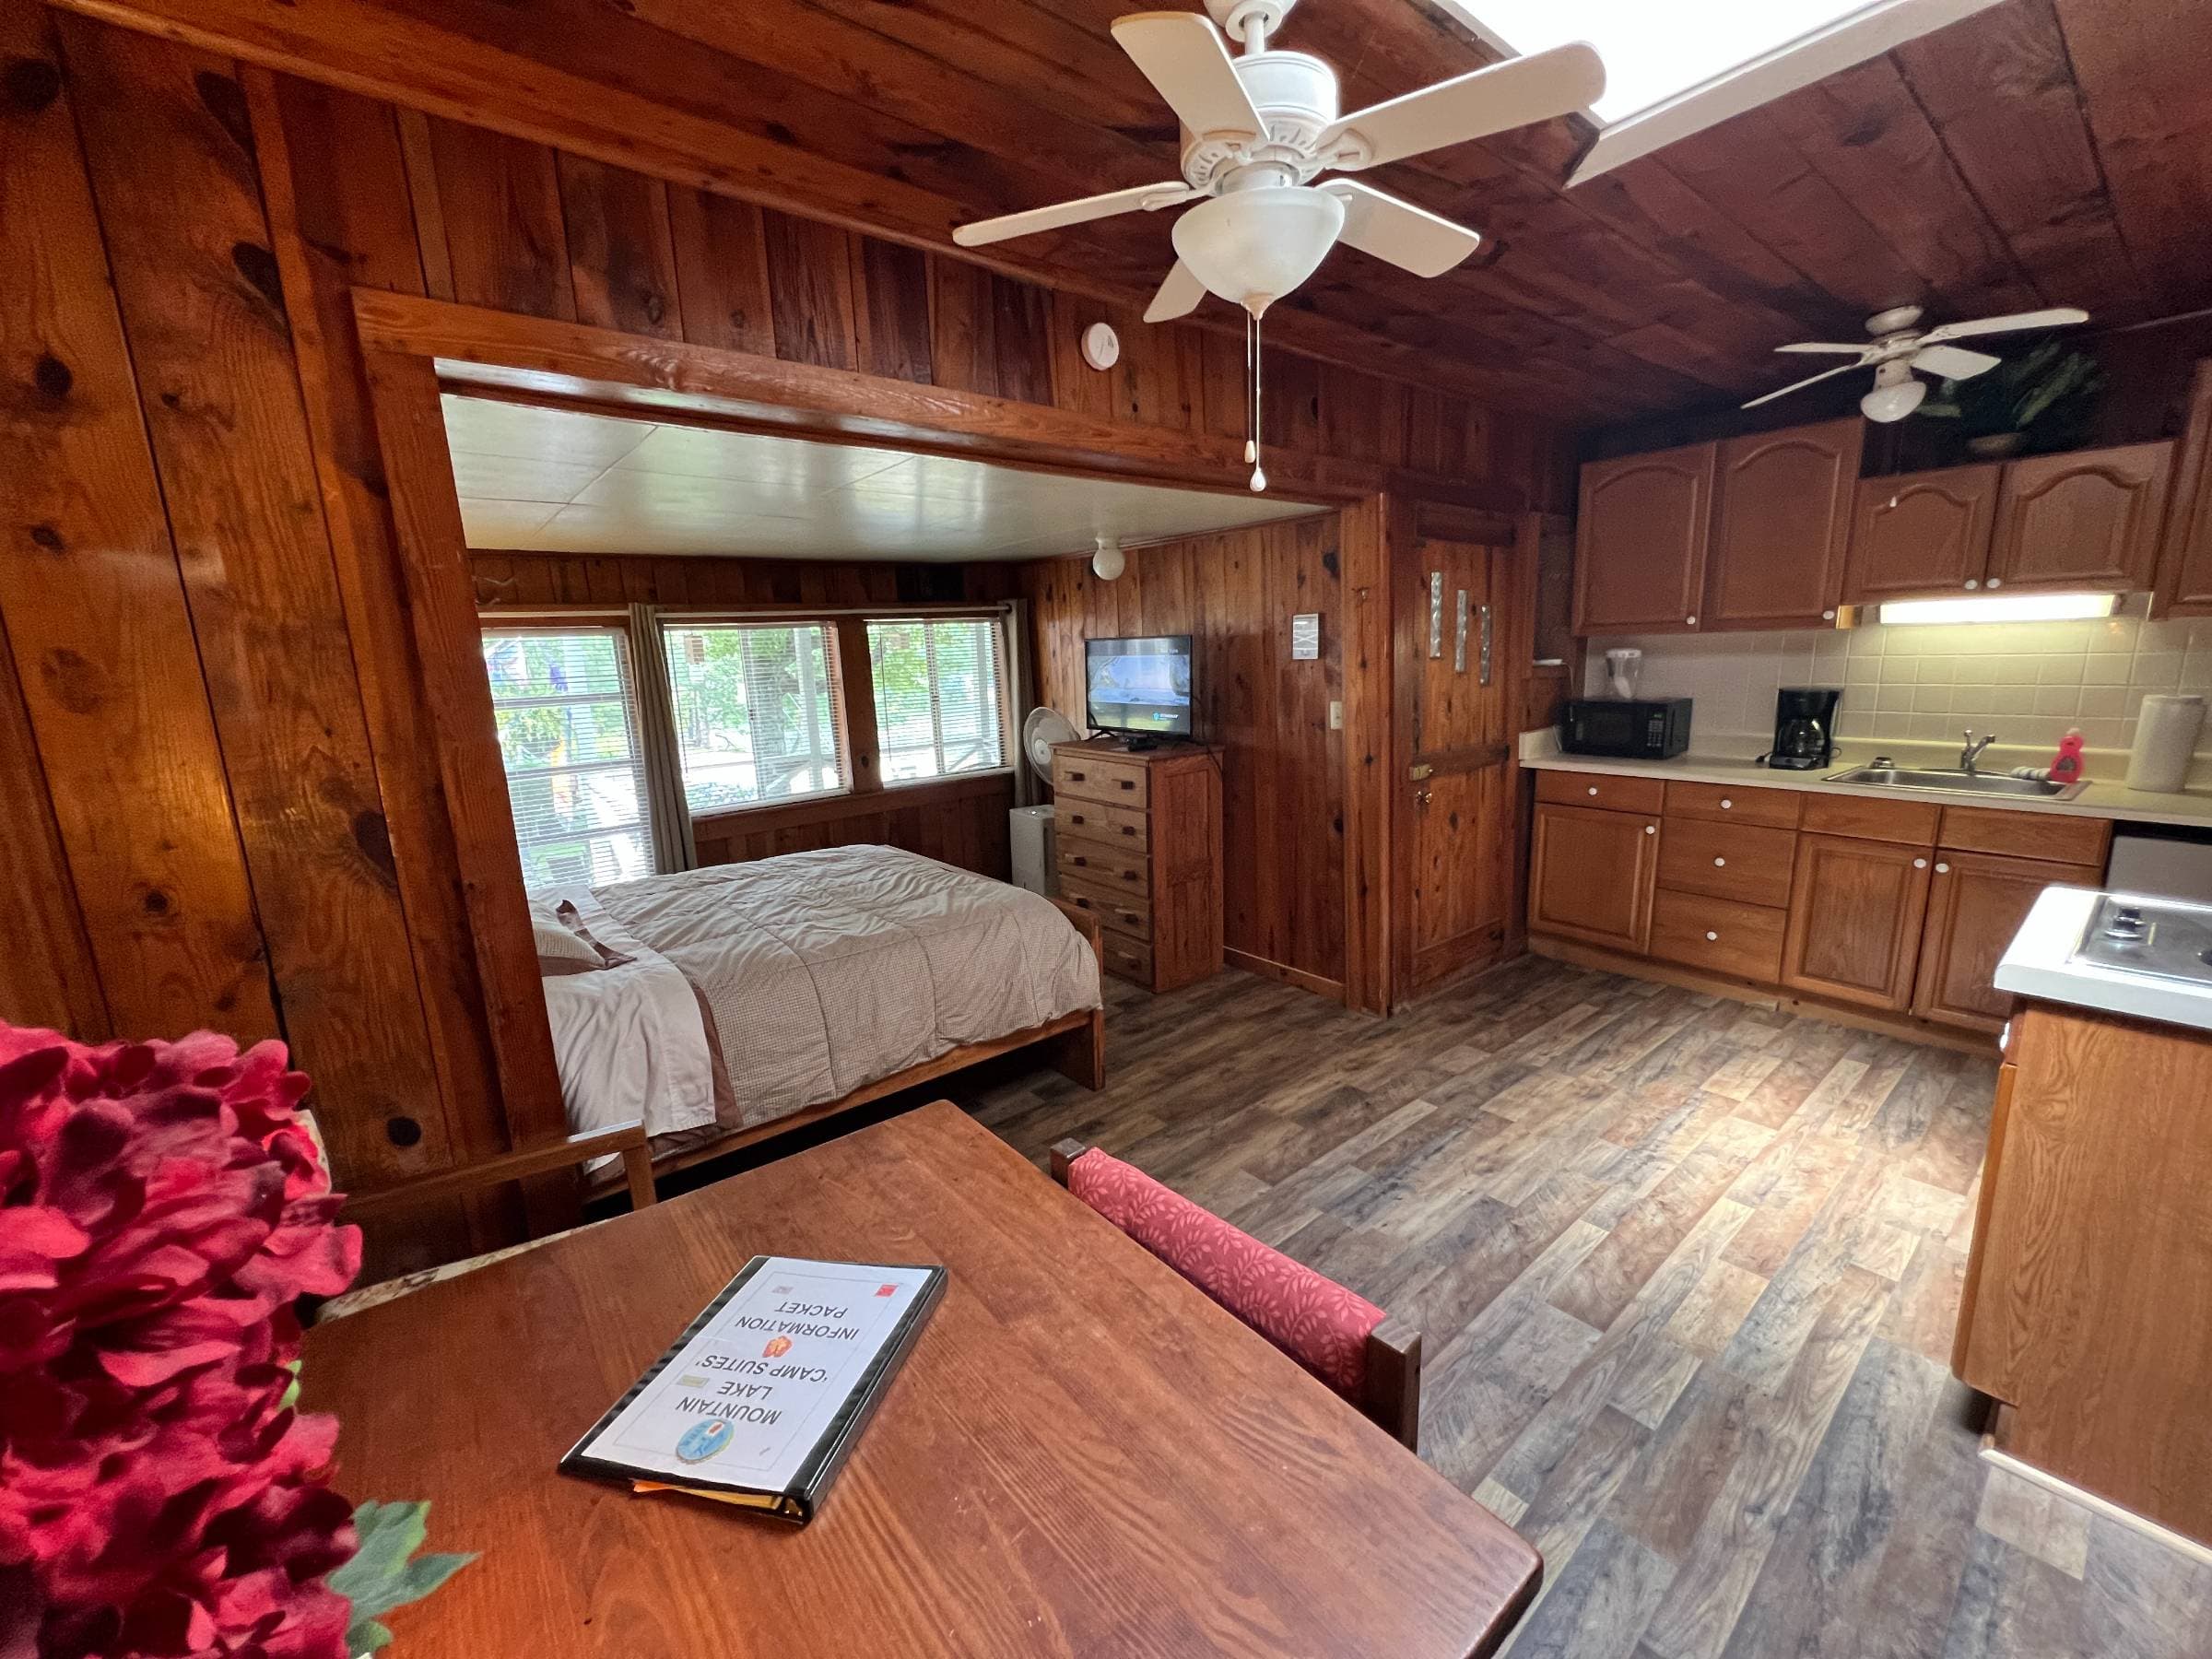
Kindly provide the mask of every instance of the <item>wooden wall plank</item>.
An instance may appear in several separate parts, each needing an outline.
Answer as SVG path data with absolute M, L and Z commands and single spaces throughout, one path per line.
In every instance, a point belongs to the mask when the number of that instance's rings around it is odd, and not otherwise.
M 777 357 L 791 361 L 841 370 L 859 367 L 859 338 L 852 234 L 835 227 L 772 211 L 762 214 L 771 279 L 771 308 Z
M 866 373 L 925 384 L 935 382 L 927 259 L 920 251 L 873 238 L 856 237 L 853 278 L 859 300 L 855 307 L 859 346 L 856 366 Z
M 140 413 L 57 48 L 41 8 L 0 8 L 0 54 L 10 63 L 0 106 L 0 371 L 10 394 L 0 408 L 0 471 L 9 481 L 0 559 L 0 607 L 114 1030 L 136 1037 L 176 1037 L 207 1025 L 249 1041 L 279 1034 L 246 873 Z
M 669 211 L 677 266 L 683 337 L 692 343 L 769 357 L 776 355 L 766 241 L 761 209 L 755 205 L 679 184 L 669 189 Z
M 672 237 L 666 185 L 661 180 L 563 153 L 557 164 L 577 320 L 596 325 L 665 338 L 681 338 L 677 269 Z
M 1393 1000 L 1392 896 L 1392 832 L 1399 782 L 1393 760 L 1392 724 L 1394 706 L 1387 500 L 1376 496 L 1339 512 L 1337 525 L 1340 587 L 1338 670 L 1345 713 L 1340 745 L 1345 894 L 1344 985 L 1347 1005 L 1373 1013 L 1387 1013 Z
M 577 314 L 555 153 L 544 146 L 448 120 L 433 119 L 429 123 L 439 204 L 455 300 L 535 316 L 574 321 Z
M 245 99 L 227 63 L 141 36 L 67 18 L 62 34 L 126 332 L 284 1024 L 296 1064 L 314 1077 L 327 1140 L 347 1166 L 427 1171 L 447 1161 L 439 1091 L 300 394 L 282 288 L 269 240 Z M 424 1126 L 414 1146 L 394 1147 L 384 1124 L 404 1116 Z
M 0 776 L 9 780 L 0 800 L 0 903 L 9 920 L 9 947 L 0 951 L 0 1018 L 16 1025 L 57 1030 L 81 1041 L 99 1042 L 112 1035 L 108 1014 L 38 748 L 4 629 L 0 626 Z

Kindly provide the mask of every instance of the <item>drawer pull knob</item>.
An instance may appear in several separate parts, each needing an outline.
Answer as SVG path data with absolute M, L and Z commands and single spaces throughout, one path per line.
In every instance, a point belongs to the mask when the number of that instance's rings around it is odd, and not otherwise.
M 1947 863 L 1938 862 L 1935 867 L 1937 874 L 1949 874 L 1950 867 Z
M 1599 794 L 1599 790 L 1597 786 L 1589 786 L 1587 790 L 1588 795 L 1594 797 Z
M 1648 835 L 1655 835 L 1657 832 L 1657 825 L 1648 824 L 1645 826 L 1644 832 Z
M 1918 869 L 1924 869 L 1927 868 L 1928 861 L 1924 858 L 1916 858 L 1913 862 L 1913 868 Z
M 1716 856 L 1713 860 L 1714 867 L 1724 867 L 1727 860 L 1723 856 Z
M 1733 800 L 1724 796 L 1719 803 L 1721 809 L 1725 810 L 1732 809 Z
M 1716 931 L 1708 930 L 1705 935 L 1705 937 L 1708 942 L 1717 942 L 1719 936 Z

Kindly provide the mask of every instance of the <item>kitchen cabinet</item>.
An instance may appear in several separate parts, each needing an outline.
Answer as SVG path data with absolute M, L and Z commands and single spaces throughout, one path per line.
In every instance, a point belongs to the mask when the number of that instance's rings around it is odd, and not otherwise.
M 1578 634 L 1678 632 L 1696 629 L 1704 584 L 1718 445 L 1707 443 L 1588 464 L 1581 470 L 1573 630 Z
M 1659 821 L 1646 813 L 1565 806 L 1540 800 L 1535 807 L 1531 849 L 1529 918 L 1530 930 L 1641 955 L 1647 946 L 1659 848 Z
M 1995 967 L 2044 888 L 2053 885 L 2097 886 L 2102 878 L 2102 865 L 2064 864 L 1939 848 L 1933 869 L 1912 1011 L 1918 1018 L 1995 1035 L 2010 1013 L 2015 998 L 1991 984 Z
M 1984 590 L 2142 591 L 2152 587 L 2171 473 L 2172 444 L 2159 442 L 2014 460 L 2003 468 Z
M 1993 464 L 1864 480 L 1858 483 L 1841 598 L 1853 605 L 1901 598 L 1953 595 L 1979 589 L 1984 575 L 2003 469 Z
M 1882 1010 L 1902 1012 L 1910 1006 L 1931 877 L 1932 848 L 1808 832 L 1800 836 L 1781 981 L 1785 986 L 1810 994 Z
M 1841 596 L 1866 423 L 1855 415 L 1846 419 L 1733 439 L 1719 445 L 1713 488 L 1712 517 L 1700 629 L 1817 628 L 1834 619 Z
M 2212 359 L 2199 362 L 2192 384 L 2188 417 L 2175 465 L 2171 505 L 2160 554 L 2156 605 L 2163 615 L 2212 615 Z

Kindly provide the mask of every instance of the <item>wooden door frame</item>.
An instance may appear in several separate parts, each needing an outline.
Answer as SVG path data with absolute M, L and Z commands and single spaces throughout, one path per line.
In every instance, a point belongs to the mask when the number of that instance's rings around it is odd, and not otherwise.
M 882 444 L 1070 474 L 1243 493 L 1249 471 L 1236 441 L 714 348 L 359 288 L 350 294 L 408 603 L 408 620 L 453 821 L 457 880 L 468 915 L 511 1145 L 530 1147 L 564 1136 L 567 1129 L 487 683 L 477 670 L 479 618 L 440 398 L 446 389 L 638 418 L 677 420 L 835 442 Z M 1381 1013 L 1391 998 L 1388 735 L 1391 713 L 1383 468 L 1287 451 L 1267 457 L 1281 496 L 1340 512 L 1339 565 L 1344 593 L 1346 1004 Z
M 1535 629 L 1535 559 L 1542 515 L 1502 513 L 1477 493 L 1402 477 L 1387 503 L 1383 557 L 1385 573 L 1383 619 L 1389 634 L 1390 726 L 1389 764 L 1381 787 L 1390 817 L 1384 846 L 1390 877 L 1385 953 L 1388 964 L 1387 1009 L 1403 1006 L 1415 993 L 1413 952 L 1415 828 L 1401 805 L 1416 750 L 1412 718 L 1418 697 L 1420 644 L 1415 618 L 1396 606 L 1399 585 L 1416 569 L 1415 554 L 1425 536 L 1510 549 L 1492 601 L 1503 621 L 1493 647 L 1502 662 L 1497 690 L 1507 712 L 1504 799 L 1512 805 L 1503 830 L 1509 847 L 1503 953 L 1510 954 L 1520 935 L 1515 925 L 1523 911 L 1526 865 L 1520 855 L 1522 788 L 1517 742 Z

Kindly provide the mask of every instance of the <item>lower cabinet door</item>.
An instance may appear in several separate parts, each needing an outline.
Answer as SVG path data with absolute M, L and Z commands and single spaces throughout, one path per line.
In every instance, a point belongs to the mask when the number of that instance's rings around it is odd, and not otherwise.
M 2003 1172 L 2003 1159 L 2018 1067 L 2012 1063 L 1999 1067 L 1983 1168 L 1980 1181 L 1976 1219 L 1964 1276 L 1953 1346 L 1952 1367 L 1954 1374 L 1972 1387 L 2002 1399 L 2017 1398 L 2018 1389 L 2006 1370 L 2007 1334 L 2001 1329 L 2008 1314 L 2002 1285 L 1983 1283 L 1991 1214 Z M 1988 1293 L 1988 1332 L 1977 1340 L 1977 1321 L 1983 1316 L 1984 1290 Z
M 1658 819 L 1645 815 L 1540 803 L 1535 809 L 1532 841 L 1529 904 L 1529 930 L 1638 954 L 1643 953 L 1648 939 L 1659 843 Z
M 1905 1011 L 1911 1005 L 1935 854 L 1924 848 L 1820 834 L 1802 834 L 1799 841 L 1781 982 L 1810 994 L 1890 1011 Z
M 1919 1018 L 1994 1034 L 2008 1018 L 2014 998 L 1993 985 L 1994 969 L 2040 894 L 2051 885 L 2101 886 L 2100 867 L 1940 850 L 1936 853 L 1912 1012 Z

